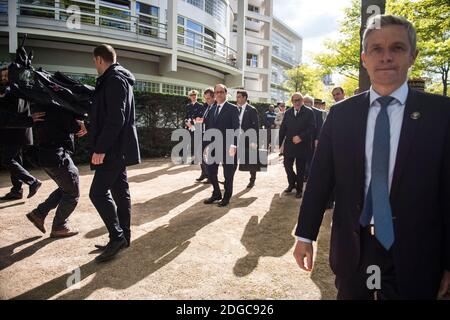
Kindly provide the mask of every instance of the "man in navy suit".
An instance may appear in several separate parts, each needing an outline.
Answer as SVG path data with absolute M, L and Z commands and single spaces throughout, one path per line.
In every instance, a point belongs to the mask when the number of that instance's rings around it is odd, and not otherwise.
M 204 201 L 205 204 L 211 204 L 219 200 L 218 206 L 223 207 L 228 205 L 233 192 L 233 180 L 237 165 L 236 153 L 238 136 L 234 136 L 233 142 L 226 141 L 227 130 L 237 131 L 240 127 L 239 120 L 239 112 L 237 107 L 227 101 L 227 87 L 222 84 L 217 84 L 214 89 L 216 103 L 211 109 L 205 120 L 205 126 L 206 130 L 213 129 L 219 130 L 223 137 L 222 154 L 222 159 L 217 159 L 212 163 L 208 163 L 208 176 L 213 188 L 212 196 Z M 223 197 L 220 189 L 217 175 L 218 171 L 219 163 L 223 163 L 224 176 L 225 180 L 224 184 L 225 190 Z M 215 154 L 211 156 L 219 156 Z
M 433 299 L 449 294 L 450 281 L 450 98 L 413 91 L 407 85 L 407 73 L 417 57 L 416 33 L 412 24 L 403 18 L 386 15 L 376 15 L 369 20 L 363 38 L 362 62 L 372 80 L 370 90 L 340 102 L 332 107 L 323 127 L 300 212 L 296 233 L 298 240 L 294 253 L 297 262 L 302 269 L 311 271 L 313 260 L 313 241 L 317 238 L 327 200 L 335 186 L 335 205 L 331 236 L 330 265 L 336 275 L 337 299 Z

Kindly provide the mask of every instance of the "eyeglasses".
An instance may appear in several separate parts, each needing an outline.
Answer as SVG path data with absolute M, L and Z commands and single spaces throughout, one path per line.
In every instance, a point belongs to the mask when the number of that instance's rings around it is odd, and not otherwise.
M 292 99 L 292 102 L 300 102 L 303 100 L 301 99 Z

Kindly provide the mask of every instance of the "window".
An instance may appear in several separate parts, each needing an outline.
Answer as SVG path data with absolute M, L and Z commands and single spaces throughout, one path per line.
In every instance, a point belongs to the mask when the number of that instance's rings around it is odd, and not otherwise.
M 255 54 L 247 53 L 247 66 L 257 68 L 258 66 L 258 55 Z
M 139 31 L 138 29 L 139 34 L 148 36 L 156 38 L 158 37 L 159 29 L 159 8 L 154 6 L 148 5 L 143 3 L 137 2 L 136 4 L 136 8 L 138 15 L 138 23 Z
M 134 86 L 134 90 L 141 92 L 146 92 L 159 93 L 160 91 L 160 84 L 155 82 L 141 81 L 137 80 Z
M 183 0 L 186 2 L 206 12 L 221 22 L 225 22 L 226 21 L 227 9 L 227 3 L 223 0 Z
M 255 13 L 259 13 L 259 7 L 252 5 L 249 4 L 248 7 L 248 11 L 255 12 Z
M 184 88 L 183 86 L 179 86 L 170 84 L 163 84 L 162 89 L 162 93 L 176 95 L 185 95 Z

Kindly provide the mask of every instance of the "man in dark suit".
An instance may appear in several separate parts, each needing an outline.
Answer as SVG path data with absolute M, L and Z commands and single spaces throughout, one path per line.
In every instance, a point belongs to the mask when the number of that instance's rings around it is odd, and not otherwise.
M 317 146 L 320 133 L 325 118 L 324 111 L 315 107 L 314 104 L 314 98 L 308 95 L 304 96 L 304 105 L 310 108 L 311 108 L 314 113 L 315 125 L 315 129 L 312 134 L 312 138 L 311 142 L 312 146 L 312 151 L 309 159 L 306 165 L 305 175 L 305 179 L 303 180 L 307 181 L 308 177 L 309 177 L 310 167 L 312 159 L 316 146 Z
M 29 187 L 28 199 L 34 196 L 43 183 L 31 175 L 23 166 L 22 155 L 24 146 L 33 145 L 32 127 L 28 127 L 4 128 L 0 130 L 1 160 L 1 164 L 10 172 L 10 176 L 12 187 L 10 191 L 4 196 L 0 198 L 0 200 L 11 200 L 22 199 L 23 195 L 22 184 L 27 184 Z M 9 93 L 8 86 L 1 100 L 1 107 L 2 111 L 27 117 L 30 115 L 30 102 L 20 98 L 16 97 Z M 1 71 L 1 83 L 6 86 L 9 84 L 8 69 L 4 67 Z
M 331 238 L 330 263 L 335 275 L 339 299 L 432 299 L 449 293 L 450 277 L 450 98 L 413 91 L 407 87 L 407 73 L 417 57 L 416 35 L 413 25 L 401 17 L 376 15 L 369 20 L 363 38 L 362 60 L 371 80 L 370 90 L 340 102 L 332 107 L 323 127 L 304 198 L 301 206 L 296 234 L 299 238 L 293 255 L 303 270 L 311 270 L 313 261 L 313 250 L 312 241 L 317 238 L 326 203 L 334 186 L 336 195 Z
M 290 193 L 295 188 L 297 198 L 301 198 L 303 193 L 303 185 L 306 163 L 310 156 L 312 151 L 311 145 L 312 135 L 315 129 L 315 123 L 313 111 L 303 104 L 303 97 L 301 93 L 297 92 L 292 95 L 291 99 L 293 107 L 286 111 L 280 129 L 280 144 L 284 143 L 284 165 L 289 184 L 285 192 Z M 296 173 L 293 168 L 294 161 L 296 165 Z
M 102 44 L 94 49 L 94 60 L 96 68 L 100 76 L 97 79 L 93 106 L 90 115 L 91 124 L 90 129 L 90 134 L 92 146 L 92 152 L 91 167 L 95 172 L 89 195 L 91 200 L 108 229 L 110 241 L 106 246 L 96 246 L 104 252 L 96 257 L 96 261 L 103 262 L 111 259 L 123 248 L 130 245 L 131 237 L 130 223 L 131 215 L 131 202 L 126 167 L 140 163 L 140 154 L 135 123 L 135 110 L 133 90 L 135 79 L 131 73 L 116 62 L 116 53 L 111 46 Z
M 186 111 L 186 115 L 184 120 L 186 129 L 190 132 L 190 157 L 193 158 L 195 153 L 194 146 L 195 148 L 194 141 L 195 120 L 203 115 L 204 109 L 203 105 L 197 101 L 198 97 L 198 90 L 192 90 L 188 92 L 188 97 L 192 101 L 185 106 Z M 194 164 L 194 160 L 192 159 L 191 160 L 190 164 Z M 185 161 L 188 161 L 186 155 L 185 157 Z M 197 181 L 204 180 L 202 179 Z
M 227 101 L 227 89 L 225 85 L 221 84 L 217 84 L 214 89 L 216 103 L 211 109 L 206 119 L 206 130 L 215 129 L 221 133 L 223 139 L 223 143 L 220 147 L 222 152 L 222 159 L 215 153 L 206 150 L 215 161 L 208 161 L 208 173 L 209 179 L 213 187 L 213 191 L 212 196 L 204 201 L 205 204 L 210 204 L 220 200 L 218 206 L 223 207 L 228 205 L 233 192 L 233 180 L 237 165 L 236 152 L 237 147 L 238 135 L 234 135 L 233 141 L 227 141 L 227 129 L 234 132 L 239 129 L 239 112 L 236 106 Z M 225 180 L 224 184 L 225 190 L 223 197 L 220 189 L 217 175 L 218 171 L 219 163 L 223 163 L 224 176 Z M 208 150 L 212 145 L 207 145 Z
M 205 131 L 205 119 L 207 118 L 210 111 L 215 102 L 214 97 L 214 88 L 206 88 L 203 93 L 204 101 L 203 108 L 201 109 L 202 113 L 201 117 L 196 118 L 196 123 L 201 124 L 202 136 Z M 196 181 L 200 182 L 205 179 L 207 180 L 202 183 L 206 184 L 210 183 L 208 176 L 207 166 L 204 160 L 203 155 L 200 164 L 201 168 L 201 175 Z M 202 155 L 205 149 L 206 145 L 202 138 L 201 148 L 202 148 L 201 153 Z
M 239 112 L 239 118 L 241 133 L 238 151 L 239 163 L 239 171 L 250 171 L 250 181 L 246 188 L 252 188 L 255 184 L 257 170 L 260 171 L 260 167 L 258 162 L 258 138 L 259 126 L 258 113 L 255 107 L 252 106 L 247 103 L 248 97 L 247 91 L 243 90 L 237 90 L 236 97 L 237 105 Z M 248 135 L 248 139 L 243 136 L 247 133 Z

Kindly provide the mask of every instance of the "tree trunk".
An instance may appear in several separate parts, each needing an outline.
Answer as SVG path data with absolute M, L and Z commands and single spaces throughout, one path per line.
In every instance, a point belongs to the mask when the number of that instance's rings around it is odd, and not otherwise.
M 361 11 L 361 17 L 360 40 L 360 56 L 363 49 L 362 46 L 362 39 L 368 18 L 369 18 L 373 15 L 378 14 L 384 14 L 385 10 L 386 0 L 362 0 Z M 366 70 L 363 66 L 361 58 L 360 57 L 359 80 L 359 92 L 362 92 L 368 90 L 370 86 L 370 80 Z
M 450 67 L 442 68 L 442 72 L 443 90 L 443 95 L 446 96 L 447 96 L 448 84 L 448 75 Z

